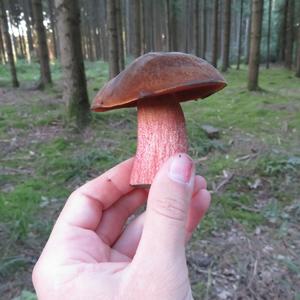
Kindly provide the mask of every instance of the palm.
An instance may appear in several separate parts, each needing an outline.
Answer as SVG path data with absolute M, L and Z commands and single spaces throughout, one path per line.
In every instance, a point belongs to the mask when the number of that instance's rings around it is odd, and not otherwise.
M 66 237 L 62 246 L 69 254 L 69 258 L 72 262 L 77 263 L 85 263 L 124 262 L 130 262 L 132 258 L 126 255 L 130 249 L 126 248 L 122 249 L 119 251 L 115 249 L 101 238 L 96 232 L 89 230 L 77 228 L 71 232 L 69 236 Z
M 68 292 L 78 286 L 82 286 L 82 290 L 78 297 L 88 297 L 89 292 L 95 290 L 101 281 L 105 287 L 102 291 L 104 298 L 110 297 L 111 291 L 115 292 L 113 286 L 119 282 L 119 274 L 127 267 L 134 255 L 139 239 L 140 224 L 141 216 L 133 222 L 122 232 L 129 215 L 145 202 L 147 195 L 143 190 L 115 190 L 110 190 L 109 193 L 116 196 L 112 203 L 103 203 L 106 197 L 101 202 L 95 199 L 90 193 L 92 191 L 97 193 L 99 189 L 99 185 L 92 181 L 84 186 L 75 194 L 71 195 L 56 224 L 40 259 L 38 264 L 47 265 L 45 277 L 53 279 Z M 108 178 L 113 178 L 114 174 L 110 174 Z M 59 289 L 56 293 L 63 294 Z M 55 295 L 50 296 L 55 300 Z M 94 295 L 89 295 L 92 300 Z M 38 280 L 43 279 L 40 275 Z
M 153 256 L 152 248 L 160 247 L 156 240 L 157 230 L 154 237 L 149 239 L 141 239 L 141 235 L 145 233 L 144 224 L 144 213 L 137 217 L 124 229 L 127 220 L 137 209 L 145 203 L 148 193 L 141 189 L 133 189 L 129 184 L 129 176 L 132 166 L 132 159 L 115 167 L 98 178 L 87 183 L 71 195 L 57 221 L 33 273 L 33 280 L 39 296 L 44 299 L 78 299 L 115 299 L 120 292 L 134 290 L 137 294 L 142 293 L 138 299 L 146 299 L 143 294 L 149 289 L 149 296 L 155 290 L 164 290 L 168 295 L 173 293 L 177 296 L 169 299 L 178 299 L 177 295 L 185 295 L 189 288 L 186 268 L 184 251 L 176 257 L 160 255 L 156 256 L 158 263 L 157 268 L 153 265 L 152 261 L 144 258 Z M 194 195 L 190 204 L 185 235 L 188 238 L 209 205 L 209 198 L 204 201 L 199 202 L 201 195 L 200 190 L 205 188 L 205 182 L 203 178 L 197 177 L 194 184 Z M 153 270 L 165 269 L 166 273 L 152 274 Z M 170 283 L 166 291 L 164 284 L 166 280 Z M 167 235 L 164 240 L 169 240 Z M 150 269 L 148 263 L 152 264 Z M 178 259 L 179 255 L 183 259 Z M 140 287 L 136 291 L 136 286 Z M 154 282 L 153 277 L 157 278 Z

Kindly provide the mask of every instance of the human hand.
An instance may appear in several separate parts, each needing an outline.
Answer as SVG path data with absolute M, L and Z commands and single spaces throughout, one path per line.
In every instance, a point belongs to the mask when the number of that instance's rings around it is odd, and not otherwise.
M 208 208 L 210 201 L 210 195 L 206 189 L 206 183 L 203 177 L 195 176 L 195 166 L 186 154 L 178 154 L 167 161 L 157 174 L 148 194 L 145 190 L 131 188 L 129 183 L 133 160 L 132 158 L 118 165 L 97 178 L 87 183 L 71 194 L 55 225 L 48 241 L 33 271 L 33 283 L 40 300 L 73 299 L 152 299 L 192 299 L 185 254 L 185 244 Z M 148 199 L 146 211 L 136 218 L 124 229 L 128 217 Z

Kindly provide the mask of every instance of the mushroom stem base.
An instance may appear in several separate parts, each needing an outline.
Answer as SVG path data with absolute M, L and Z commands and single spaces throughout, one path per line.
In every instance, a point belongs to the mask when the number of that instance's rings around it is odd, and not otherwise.
M 184 115 L 180 105 L 174 98 L 166 97 L 164 98 L 159 98 L 155 100 L 151 99 L 145 99 L 138 103 L 138 135 L 137 150 L 132 171 L 130 183 L 133 186 L 142 188 L 146 188 L 150 187 L 156 174 L 164 162 L 170 157 L 177 153 L 188 152 L 188 146 Z

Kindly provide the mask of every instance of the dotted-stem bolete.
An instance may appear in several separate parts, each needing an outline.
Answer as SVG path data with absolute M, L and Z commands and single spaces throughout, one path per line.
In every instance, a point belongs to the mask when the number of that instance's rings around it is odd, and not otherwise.
M 204 98 L 226 87 L 226 82 L 222 75 L 211 65 L 204 60 L 192 55 L 175 52 L 159 52 L 157 53 L 148 53 L 136 59 L 123 71 L 105 85 L 97 94 L 92 105 L 92 111 L 101 112 L 119 108 L 137 106 L 138 119 L 137 132 L 137 149 L 131 176 L 130 185 L 143 188 L 149 187 L 161 165 L 171 156 L 177 153 L 188 152 L 188 145 L 184 115 L 179 102 Z

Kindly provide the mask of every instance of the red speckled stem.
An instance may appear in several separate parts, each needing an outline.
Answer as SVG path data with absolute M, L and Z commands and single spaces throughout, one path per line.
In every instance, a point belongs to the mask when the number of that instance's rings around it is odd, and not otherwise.
M 145 188 L 150 187 L 157 172 L 165 161 L 176 153 L 188 151 L 188 146 L 184 115 L 180 105 L 174 98 L 161 98 L 155 100 L 149 99 L 138 102 L 138 137 L 137 150 L 133 167 L 130 184 L 136 187 Z

